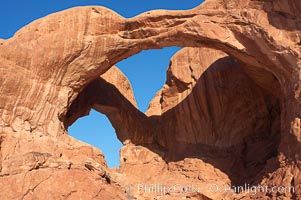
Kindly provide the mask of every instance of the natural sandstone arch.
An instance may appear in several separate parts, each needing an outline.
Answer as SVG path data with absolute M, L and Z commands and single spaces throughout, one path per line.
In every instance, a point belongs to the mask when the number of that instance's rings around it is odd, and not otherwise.
M 296 48 L 289 49 L 288 42 L 278 39 L 275 27 L 268 25 L 268 21 L 250 23 L 245 21 L 256 20 L 252 18 L 253 10 L 250 10 L 250 17 L 241 16 L 237 9 L 221 9 L 217 12 L 202 6 L 190 11 L 175 11 L 161 12 L 155 11 L 127 20 L 104 8 L 88 7 L 79 9 L 73 9 L 50 16 L 34 23 L 18 32 L 15 37 L 2 43 L 2 48 L 7 50 L 1 52 L 1 58 L 6 59 L 13 62 L 19 58 L 24 60 L 15 62 L 24 72 L 31 71 L 35 66 L 36 70 L 31 76 L 46 81 L 57 92 L 58 100 L 49 101 L 59 107 L 55 110 L 43 111 L 50 114 L 49 118 L 57 122 L 57 114 L 63 118 L 69 105 L 86 84 L 97 77 L 117 62 L 144 49 L 157 48 L 174 45 L 181 46 L 208 46 L 219 49 L 251 66 L 263 67 L 270 71 L 277 77 L 285 93 L 293 93 L 295 84 L 298 80 L 297 71 Z M 77 24 L 65 24 L 69 16 L 76 16 Z M 11 125 L 14 120 L 13 113 L 9 113 L 6 121 Z M 244 24 L 239 32 L 236 24 Z M 44 42 L 49 38 L 52 42 L 51 46 Z M 31 123 L 35 126 L 39 119 L 34 119 Z M 43 121 L 46 130 L 49 123 Z M 23 44 L 13 48 L 14 43 Z M 286 38 L 296 39 L 288 34 Z M 48 73 L 42 70 L 46 68 L 50 69 Z M 227 19 L 227 26 L 222 24 Z M 161 26 L 161 19 L 165 22 Z M 266 13 L 261 11 L 260 16 Z M 271 29 L 273 34 L 268 35 Z M 31 33 L 28 39 L 27 32 Z M 65 38 L 59 35 L 65 34 Z M 269 37 L 275 37 L 271 41 Z M 105 22 L 106 26 L 100 25 Z M 30 53 L 35 49 L 34 54 Z M 47 54 L 52 56 L 42 56 Z
M 223 52 L 207 48 L 185 48 L 177 53 L 171 60 L 168 70 L 166 83 L 151 103 L 146 115 L 142 113 L 136 108 L 134 103 L 127 100 L 126 93 L 121 94 L 117 85 L 122 88 L 122 84 L 112 84 L 100 78 L 90 83 L 80 94 L 72 105 L 67 115 L 69 124 L 77 118 L 87 114 L 89 109 L 93 108 L 102 113 L 107 115 L 115 129 L 121 142 L 130 137 L 135 145 L 142 145 L 154 152 L 161 151 L 160 156 L 168 163 L 180 161 L 186 158 L 199 158 L 204 161 L 211 164 L 228 175 L 233 185 L 248 183 L 253 184 L 258 183 L 266 173 L 266 169 L 279 167 L 275 161 L 278 153 L 278 147 L 280 139 L 280 105 L 283 96 L 277 79 L 271 74 L 260 68 L 256 69 L 245 66 Z M 125 171 L 132 168 L 126 166 L 129 160 L 126 155 L 121 157 L 121 164 Z M 266 164 L 272 160 L 274 164 Z M 129 161 L 134 165 L 140 164 Z M 136 174 L 134 169 L 131 176 Z
M 84 89 L 117 62 L 144 49 L 159 48 L 166 46 L 199 47 L 205 46 L 223 51 L 248 67 L 250 71 L 256 68 L 263 68 L 274 75 L 279 82 L 283 97 L 281 103 L 281 140 L 279 148 L 279 158 L 282 168 L 275 172 L 280 177 L 290 173 L 290 178 L 269 179 L 270 183 L 299 184 L 298 167 L 300 151 L 300 28 L 300 2 L 279 0 L 273 1 L 216 1 L 210 0 L 190 11 L 152 11 L 130 19 L 124 19 L 106 8 L 94 7 L 75 8 L 55 14 L 36 21 L 19 31 L 13 38 L 0 41 L 1 84 L 0 111 L 2 166 L 8 174 L 6 166 L 19 158 L 24 158 L 20 155 L 28 151 L 50 152 L 54 154 L 56 160 L 60 157 L 62 149 L 71 159 L 73 154 L 69 152 L 71 148 L 69 138 L 64 135 L 66 131 L 64 126 L 70 107 Z M 149 135 L 128 135 L 123 139 L 130 139 L 135 143 L 145 142 Z M 94 158 L 95 152 L 89 148 L 89 153 L 80 155 Z M 13 150 L 9 150 L 10 142 L 17 147 Z M 44 154 L 37 157 L 48 158 L 48 154 Z M 48 145 L 39 148 L 43 142 Z M 78 144 L 77 148 L 82 148 L 83 144 Z
M 120 85 L 122 90 L 122 84 L 112 84 L 100 78 L 90 83 L 79 95 L 72 105 L 67 115 L 69 124 L 77 118 L 86 114 L 92 108 L 107 115 L 115 129 L 121 142 L 130 137 L 136 145 L 143 145 L 155 152 L 158 146 L 162 147 L 160 156 L 167 162 L 171 162 L 193 157 L 205 160 L 228 174 L 233 184 L 253 183 L 261 180 L 264 173 L 260 171 L 266 166 L 268 160 L 275 160 L 278 153 L 278 147 L 280 139 L 280 105 L 283 95 L 278 81 L 272 74 L 261 69 L 243 65 L 222 52 L 206 48 L 185 48 L 177 53 L 171 60 L 165 85 L 158 93 L 152 102 L 146 116 L 137 109 L 134 103 L 129 101 L 126 93 L 121 94 L 116 85 Z M 108 79 L 115 70 L 109 70 Z M 277 168 L 276 164 L 267 166 Z

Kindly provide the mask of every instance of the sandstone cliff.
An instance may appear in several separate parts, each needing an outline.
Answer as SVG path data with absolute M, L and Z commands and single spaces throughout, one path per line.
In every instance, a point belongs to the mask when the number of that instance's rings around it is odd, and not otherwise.
M 185 11 L 151 11 L 127 20 L 104 7 L 80 7 L 53 14 L 38 20 L 23 28 L 8 40 L 0 40 L 0 135 L 0 173 L 1 199 L 39 199 L 43 198 L 60 199 L 153 199 L 177 199 L 181 198 L 200 199 L 248 199 L 252 198 L 267 199 L 298 199 L 301 193 L 300 162 L 301 143 L 300 120 L 301 111 L 300 102 L 300 58 L 301 28 L 300 15 L 301 3 L 297 0 L 276 0 L 272 1 L 238 0 L 232 1 L 209 0 L 194 9 Z M 112 66 L 123 59 L 146 49 L 160 48 L 172 45 L 186 47 L 172 58 L 164 87 L 157 93 L 146 114 L 142 113 L 137 109 L 129 82 L 119 70 Z M 78 118 L 87 114 L 91 107 L 107 115 L 115 128 L 118 138 L 125 144 L 120 153 L 121 167 L 115 170 L 108 169 L 101 151 L 68 136 L 67 128 Z M 296 192 L 261 192 L 255 195 L 247 192 L 224 192 L 212 193 L 208 188 L 201 191 L 155 193 L 138 191 L 137 186 L 142 183 L 149 184 L 160 183 L 168 186 L 177 183 L 181 185 L 193 184 L 206 187 L 209 183 L 233 186 L 246 183 L 251 184 L 294 186 Z

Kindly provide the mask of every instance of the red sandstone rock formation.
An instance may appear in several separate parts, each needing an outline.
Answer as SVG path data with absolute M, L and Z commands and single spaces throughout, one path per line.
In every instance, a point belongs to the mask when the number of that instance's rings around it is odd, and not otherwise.
M 13 38 L 0 41 L 0 84 L 0 173 L 1 199 L 39 199 L 43 198 L 60 199 L 68 198 L 73 199 L 177 199 L 183 198 L 198 199 L 248 199 L 252 198 L 267 199 L 298 199 L 300 195 L 300 154 L 301 150 L 300 115 L 300 40 L 300 15 L 301 3 L 296 0 L 285 1 L 281 0 L 268 1 L 242 0 L 230 1 L 208 0 L 197 8 L 187 11 L 151 11 L 128 20 L 103 7 L 80 7 L 50 15 L 34 22 L 17 32 Z M 137 110 L 130 86 L 125 77 L 113 65 L 119 61 L 145 49 L 159 48 L 173 45 L 187 47 L 172 58 L 168 70 L 166 83 L 153 100 L 146 114 Z M 125 144 L 120 153 L 121 167 L 113 170 L 107 168 L 102 152 L 67 136 L 67 127 L 77 119 L 87 114 L 91 107 L 107 115 L 112 123 L 120 140 Z M 254 196 L 249 192 L 212 192 L 208 187 L 209 183 L 232 186 L 244 184 L 295 186 L 295 192 L 260 192 Z M 201 191 L 184 191 L 146 192 L 141 184 L 156 184 L 185 186 L 192 184 L 201 187 Z

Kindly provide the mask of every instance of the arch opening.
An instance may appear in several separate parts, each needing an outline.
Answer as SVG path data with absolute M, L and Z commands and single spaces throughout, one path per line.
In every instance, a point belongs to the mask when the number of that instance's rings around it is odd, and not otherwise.
M 124 120 L 125 116 L 130 113 L 140 119 L 146 118 L 144 114 L 150 101 L 158 90 L 163 86 L 165 79 L 165 73 L 171 56 L 181 49 L 178 47 L 167 47 L 167 48 L 143 51 L 138 54 L 122 61 L 117 64 L 100 77 L 91 82 L 79 95 L 73 103 L 68 111 L 64 124 L 71 136 L 88 143 L 103 150 L 109 167 L 119 167 L 119 151 L 122 146 L 125 136 L 119 141 L 116 137 L 115 129 L 119 134 L 135 131 L 130 127 L 125 128 L 120 125 L 126 123 L 133 124 L 135 119 Z M 109 124 L 113 117 L 113 124 Z M 132 81 L 129 83 L 128 77 Z M 87 134 L 92 134 L 92 136 L 87 136 Z M 112 144 L 112 148 L 107 144 Z M 93 135 L 96 140 L 92 139 Z M 107 115 L 109 121 L 105 116 Z
M 208 163 L 228 175 L 232 185 L 258 184 L 267 173 L 278 167 L 277 157 L 281 131 L 281 87 L 276 77 L 265 69 L 247 65 L 224 53 L 213 49 L 203 48 L 193 48 L 175 55 L 171 61 L 167 73 L 167 79 L 165 85 L 157 94 L 160 98 L 154 98 L 146 114 L 140 112 L 127 94 L 120 91 L 114 83 L 110 83 L 102 77 L 91 82 L 80 94 L 69 110 L 67 117 L 66 126 L 72 124 L 79 116 L 83 116 L 88 110 L 92 108 L 108 116 L 116 131 L 118 138 L 123 142 L 129 138 L 134 144 L 146 146 L 150 151 L 157 152 L 158 147 L 162 147 L 160 155 L 167 163 L 176 162 L 189 158 L 196 158 Z M 121 158 L 121 168 L 128 161 Z
M 105 115 L 98 112 L 91 108 L 88 115 L 84 117 L 80 118 L 69 127 L 68 130 L 69 135 L 79 140 L 92 145 L 92 146 L 96 147 L 101 150 L 104 154 L 106 162 L 109 168 L 114 168 L 119 167 L 119 155 L 119 151 L 122 146 L 122 144 L 117 138 L 113 127 L 108 119 Z

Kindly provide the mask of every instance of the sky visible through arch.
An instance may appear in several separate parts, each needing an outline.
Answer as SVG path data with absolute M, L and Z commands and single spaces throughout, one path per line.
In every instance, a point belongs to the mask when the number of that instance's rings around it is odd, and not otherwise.
M 15 32 L 24 26 L 37 19 L 45 16 L 49 14 L 77 6 L 95 5 L 104 6 L 113 10 L 123 16 L 129 18 L 150 10 L 159 9 L 180 10 L 193 8 L 203 2 L 203 0 L 163 0 L 161 1 L 155 0 L 74 0 L 25 0 L 11 0 L 0 2 L 0 39 L 7 39 L 13 36 Z M 168 66 L 170 58 L 181 48 L 178 47 L 170 47 L 159 50 L 152 50 L 144 51 L 120 62 L 117 65 L 129 79 L 132 85 L 134 93 L 138 106 L 141 111 L 146 111 L 149 103 L 155 94 L 163 85 L 166 79 L 166 70 Z M 78 119 L 68 130 L 70 135 L 82 141 L 90 144 L 102 150 L 104 154 L 109 167 L 115 167 L 119 166 L 119 154 L 118 152 L 122 145 L 117 138 L 114 130 L 108 119 L 104 115 L 92 110 L 88 116 Z

